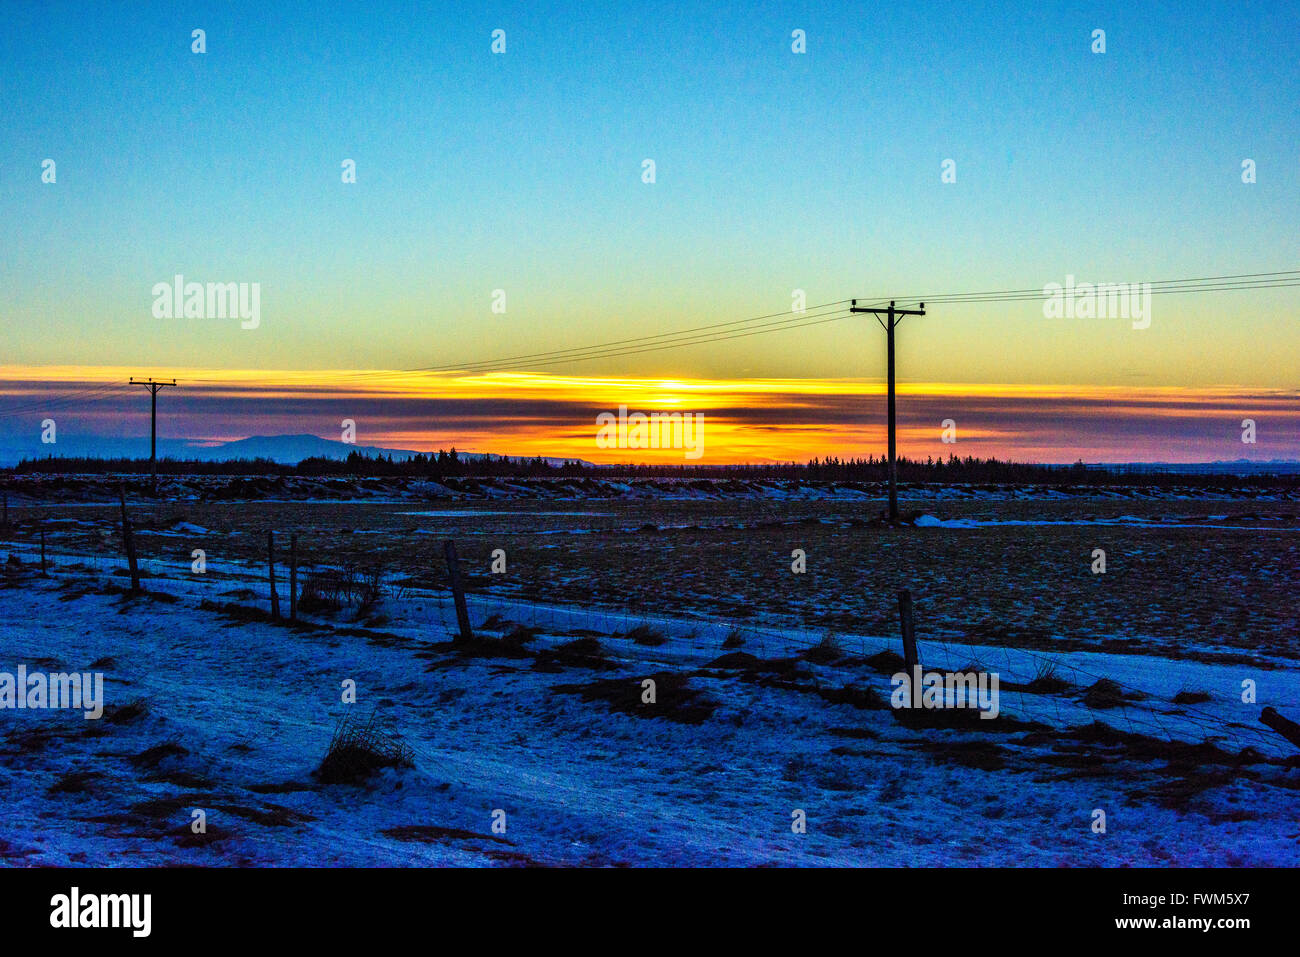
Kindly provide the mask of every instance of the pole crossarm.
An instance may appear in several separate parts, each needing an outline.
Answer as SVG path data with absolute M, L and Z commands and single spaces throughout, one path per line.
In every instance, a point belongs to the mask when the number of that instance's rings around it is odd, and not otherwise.
M 132 376 L 128 384 L 150 387 L 152 391 L 156 391 L 161 388 L 169 386 L 177 386 L 176 380 L 137 379 Z
M 924 303 L 919 303 L 919 308 L 914 310 L 899 309 L 894 307 L 894 301 L 891 302 L 889 307 L 858 307 L 856 304 L 858 300 L 852 299 L 850 313 L 866 313 L 873 314 L 879 322 L 882 315 L 887 315 L 895 326 L 902 317 L 911 315 L 922 316 L 926 315 Z

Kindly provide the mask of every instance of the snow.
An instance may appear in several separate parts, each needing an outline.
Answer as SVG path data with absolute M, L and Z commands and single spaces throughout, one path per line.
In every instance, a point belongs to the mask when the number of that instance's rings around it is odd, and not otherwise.
M 78 712 L 0 711 L 0 797 L 8 807 L 0 828 L 0 855 L 11 864 L 497 865 L 501 864 L 876 865 L 1296 865 L 1300 859 L 1295 817 L 1296 770 L 1279 762 L 1296 750 L 1257 722 L 1259 707 L 1272 702 L 1286 713 L 1300 697 L 1300 671 L 1294 661 L 1261 659 L 1258 667 L 1103 653 L 1064 654 L 922 641 L 919 652 L 926 669 L 958 669 L 975 660 L 1007 682 L 1028 682 L 1049 659 L 1079 689 L 1103 675 L 1147 696 L 1116 709 L 1092 710 L 1078 696 L 1002 691 L 1002 715 L 1043 724 L 1048 732 L 915 730 L 895 722 L 892 712 L 830 702 L 811 690 L 869 686 L 888 699 L 889 677 L 865 665 L 862 657 L 899 645 L 891 636 L 839 635 L 849 659 L 828 664 L 801 663 L 795 684 L 702 667 L 723 653 L 728 628 L 714 622 L 471 595 L 470 614 L 481 635 L 490 615 L 540 629 L 532 649 L 554 648 L 580 634 L 598 634 L 613 668 L 540 670 L 533 659 L 461 657 L 441 645 L 456 628 L 447 594 L 408 588 L 360 622 L 346 614 L 293 628 L 200 605 L 246 586 L 267 602 L 259 569 L 210 562 L 207 576 L 160 560 L 149 564 L 151 597 L 130 598 L 110 588 L 121 576 L 56 567 L 48 580 L 29 572 L 11 575 L 0 589 L 0 667 L 103 669 L 109 708 L 144 697 L 149 714 L 132 722 L 86 722 Z M 322 785 L 312 777 L 338 721 L 350 709 L 364 716 L 376 708 L 414 751 L 414 768 L 384 771 L 366 786 Z M 1083 753 L 1104 758 L 1098 766 L 1070 762 L 1077 729 L 1100 719 L 1122 731 L 1198 743 L 1211 736 L 1230 755 L 1252 747 L 1239 769 L 1204 763 L 1186 777 L 1197 786 L 1186 802 L 1176 799 L 1182 776 L 1164 761 L 1092 744 Z M 719 705 L 700 725 L 626 714 L 556 687 L 617 678 L 638 689 L 646 674 L 677 673 Z M 745 627 L 742 650 L 768 660 L 798 654 L 821 638 L 789 629 Z M 184 847 L 193 808 L 205 808 L 212 844 Z M 640 623 L 654 626 L 666 640 L 653 648 L 618 637 Z M 149 768 L 140 764 L 146 750 L 169 742 L 185 749 Z M 1205 705 L 1175 706 L 1172 695 L 1191 688 L 1212 693 Z M 64 775 L 91 774 L 84 791 L 50 791 Z M 403 827 L 444 828 L 417 842 L 387 833 Z M 1258 682 L 1258 703 L 1240 702 L 1243 679 Z M 341 703 L 343 680 L 357 682 L 357 704 Z M 807 812 L 807 834 L 791 833 L 793 810 Z M 507 812 L 505 835 L 490 832 L 494 809 Z M 1108 813 L 1107 834 L 1090 829 L 1097 807 Z
M 1036 519 L 1007 519 L 991 520 L 964 518 L 958 519 L 941 519 L 931 514 L 923 514 L 915 519 L 914 526 L 919 527 L 957 529 L 967 529 L 985 527 L 1048 526 L 1158 527 L 1164 529 L 1191 529 L 1220 528 L 1223 526 L 1198 523 L 1160 521 L 1134 516 L 1122 516 L 1112 519 L 1080 519 L 1058 520 Z M 1300 531 L 1300 526 L 1291 527 L 1281 526 L 1255 526 L 1233 525 L 1232 529 L 1251 531 Z M 1226 519 L 1228 516 L 1208 516 L 1212 519 Z

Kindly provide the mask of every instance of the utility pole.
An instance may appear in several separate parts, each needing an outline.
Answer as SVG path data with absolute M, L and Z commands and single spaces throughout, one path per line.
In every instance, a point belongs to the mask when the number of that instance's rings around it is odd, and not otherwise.
M 895 369 L 895 342 L 894 329 L 902 317 L 912 315 L 925 316 L 924 302 L 915 310 L 896 309 L 893 299 L 887 308 L 858 307 L 856 298 L 851 304 L 851 313 L 872 313 L 887 333 L 887 395 L 888 441 L 889 519 L 896 520 L 899 516 L 897 496 L 896 426 Z
M 177 383 L 174 379 L 170 381 L 159 381 L 151 378 L 147 380 L 138 380 L 132 377 L 129 384 L 145 386 L 150 389 L 151 395 L 151 472 L 152 480 L 155 490 L 157 483 L 156 460 L 156 421 L 157 393 L 161 388 L 169 386 L 175 387 Z

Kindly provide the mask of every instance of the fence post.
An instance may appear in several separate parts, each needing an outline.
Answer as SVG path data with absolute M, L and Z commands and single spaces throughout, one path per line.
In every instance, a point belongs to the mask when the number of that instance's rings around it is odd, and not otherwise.
M 444 551 L 455 605 L 459 628 L 459 637 L 461 641 L 470 642 L 473 638 L 459 567 L 455 546 L 453 540 L 445 540 L 444 545 Z
M 41 572 L 44 577 L 47 573 L 46 548 L 46 537 L 45 530 L 42 526 L 40 530 L 40 540 Z
M 1264 707 L 1260 719 L 1262 723 L 1286 738 L 1293 744 L 1300 748 L 1300 725 L 1282 716 L 1273 707 Z
M 290 545 L 289 573 L 290 589 L 290 610 L 289 615 L 290 621 L 296 621 L 297 589 L 296 534 L 291 534 Z
M 278 620 L 280 616 L 278 593 L 276 588 L 274 554 L 274 534 L 273 530 L 268 529 L 267 537 L 268 547 L 268 565 L 271 614 L 273 619 Z
M 913 600 L 909 589 L 901 589 L 898 593 L 898 599 L 905 667 L 912 693 L 914 706 L 920 702 L 920 691 L 917 670 L 919 662 L 914 632 Z
M 128 515 L 125 501 L 124 484 L 119 484 L 119 491 L 123 541 L 128 561 L 131 580 L 131 589 L 132 593 L 138 593 L 140 589 L 138 565 L 132 528 Z

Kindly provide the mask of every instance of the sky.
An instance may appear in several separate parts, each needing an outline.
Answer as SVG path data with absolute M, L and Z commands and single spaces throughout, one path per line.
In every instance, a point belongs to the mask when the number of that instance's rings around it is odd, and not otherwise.
M 29 442 L 52 415 L 64 437 L 147 433 L 147 393 L 68 401 L 69 391 L 154 373 L 182 383 L 161 397 L 160 434 L 203 442 L 283 431 L 335 436 L 347 410 L 372 444 L 600 458 L 594 418 L 624 402 L 706 413 L 709 463 L 881 452 L 885 336 L 866 315 L 727 341 L 547 365 L 492 360 L 786 312 L 801 294 L 809 304 L 1088 282 L 1133 282 L 1296 269 L 1300 216 L 1300 14 L 1293 4 L 809 4 L 374 4 L 11 4 L 0 27 L 0 319 L 0 443 Z M 1155 297 L 1147 329 L 1120 319 L 1048 319 L 1038 301 L 940 304 L 898 326 L 902 452 L 996 454 L 1045 461 L 1299 457 L 1300 287 Z M 258 284 L 259 320 L 156 316 L 156 286 L 185 281 Z M 393 376 L 390 371 L 472 364 L 473 375 Z M 1258 444 L 1242 446 L 1240 422 L 1260 421 Z M 957 420 L 957 444 L 939 445 L 941 420 Z M 204 30 L 205 53 L 192 52 L 192 30 Z

